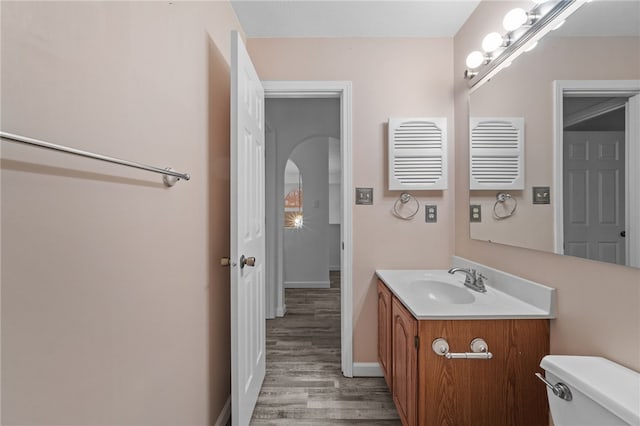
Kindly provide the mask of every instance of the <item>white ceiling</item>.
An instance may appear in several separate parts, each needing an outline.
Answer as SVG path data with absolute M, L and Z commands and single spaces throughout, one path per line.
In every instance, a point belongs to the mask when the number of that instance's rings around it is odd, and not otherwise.
M 372 0 L 352 0 L 348 1 L 326 0 L 231 0 L 232 5 L 247 36 L 259 38 L 272 37 L 453 37 L 481 0 L 388 0 L 384 1 Z

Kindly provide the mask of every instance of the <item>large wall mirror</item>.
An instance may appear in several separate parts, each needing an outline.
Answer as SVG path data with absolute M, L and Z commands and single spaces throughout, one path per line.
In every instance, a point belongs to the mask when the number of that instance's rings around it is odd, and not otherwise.
M 473 87 L 469 96 L 470 140 L 482 140 L 483 132 L 491 132 L 499 138 L 519 138 L 521 163 L 503 167 L 503 173 L 510 173 L 509 167 L 522 174 L 523 181 L 516 185 L 500 184 L 470 185 L 470 238 L 637 267 L 640 265 L 640 1 L 595 1 L 582 4 L 559 28 L 547 33 L 534 49 L 519 56 L 497 74 Z M 471 149 L 471 179 L 474 179 L 474 161 L 480 165 Z

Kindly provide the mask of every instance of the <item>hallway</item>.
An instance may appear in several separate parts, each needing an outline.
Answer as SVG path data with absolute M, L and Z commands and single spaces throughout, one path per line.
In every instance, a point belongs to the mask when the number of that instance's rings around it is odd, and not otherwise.
M 264 382 L 251 422 L 252 426 L 273 425 L 339 425 L 356 424 L 396 426 L 400 424 L 396 410 L 383 378 L 344 378 L 340 368 L 340 272 L 331 272 L 331 289 L 286 289 L 287 313 L 285 317 L 267 321 L 267 370 Z

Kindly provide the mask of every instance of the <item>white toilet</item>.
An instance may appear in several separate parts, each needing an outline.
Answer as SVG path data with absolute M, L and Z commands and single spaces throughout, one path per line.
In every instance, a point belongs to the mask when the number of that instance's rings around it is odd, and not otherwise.
M 640 374 L 634 371 L 601 357 L 548 355 L 542 359 L 540 366 L 546 371 L 547 389 L 550 409 L 555 426 L 610 426 L 627 425 L 640 426 Z M 570 392 L 564 392 L 563 385 L 557 386 L 558 383 L 566 385 Z M 549 386 L 556 386 L 556 394 Z

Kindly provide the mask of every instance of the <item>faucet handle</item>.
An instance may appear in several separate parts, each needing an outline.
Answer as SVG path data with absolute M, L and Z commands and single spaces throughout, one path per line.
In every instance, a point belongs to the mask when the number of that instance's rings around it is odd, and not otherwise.
M 485 282 L 483 281 L 489 279 L 481 273 L 477 273 L 477 274 L 476 278 L 479 283 L 482 284 Z

